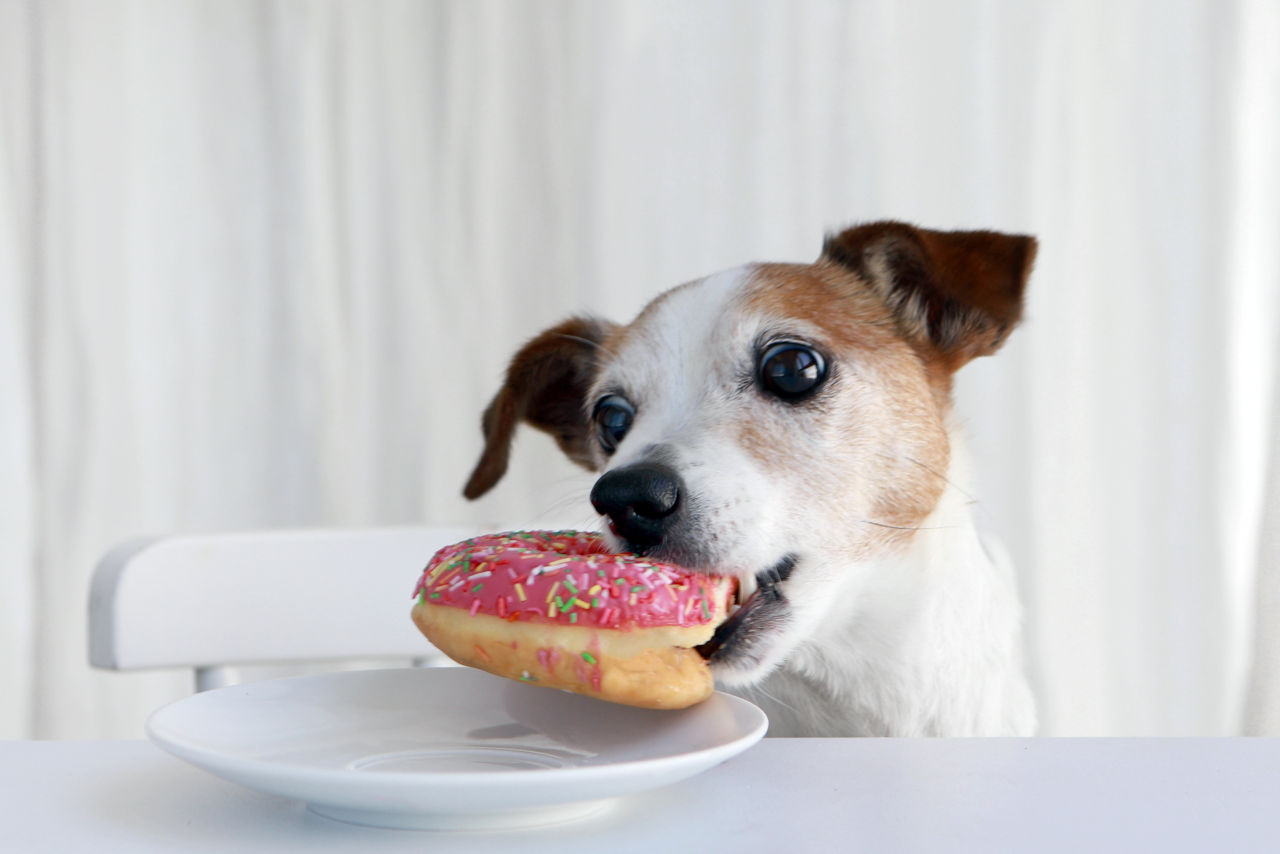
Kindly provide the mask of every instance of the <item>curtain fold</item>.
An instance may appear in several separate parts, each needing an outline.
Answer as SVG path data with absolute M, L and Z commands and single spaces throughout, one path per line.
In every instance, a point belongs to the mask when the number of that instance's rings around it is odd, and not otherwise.
M 37 280 L 38 233 L 36 216 L 40 203 L 31 174 L 39 156 L 34 93 L 36 89 L 35 17 L 32 4 L 0 4 L 0 684 L 12 687 L 0 694 L 0 736 L 29 731 L 35 658 L 33 645 L 34 575 L 36 560 L 33 505 L 37 489 L 36 440 L 32 430 L 32 407 L 38 378 L 31 360 L 34 285 Z
M 1257 544 L 1257 581 L 1253 612 L 1254 624 L 1251 664 L 1243 716 L 1243 734 L 1254 736 L 1280 736 L 1280 372 L 1276 372 L 1276 389 L 1271 400 L 1276 404 L 1274 410 L 1260 535 Z
M 1280 730 L 1271 692 L 1280 681 L 1275 486 L 1264 515 L 1265 467 L 1279 332 L 1277 3 L 1273 0 L 1026 4 L 1016 0 L 819 2 L 293 2 L 122 0 L 101 4 L 0 2 L 0 560 L 0 685 L 0 736 L 107 737 L 138 734 L 147 710 L 188 690 L 185 674 L 93 674 L 85 663 L 83 610 L 93 561 L 113 543 L 139 534 L 284 526 L 455 523 L 593 524 L 589 483 L 541 434 L 520 436 L 508 478 L 477 504 L 458 495 L 479 446 L 478 418 L 517 345 L 567 314 L 589 312 L 624 321 L 664 288 L 747 260 L 812 260 L 826 231 L 856 221 L 896 217 L 939 228 L 993 228 L 1037 234 L 1042 243 L 1023 325 L 1000 354 L 965 368 L 956 387 L 980 479 L 980 521 L 1007 542 L 1020 572 L 1032 665 L 1046 734 L 1230 734 Z
M 1231 636 L 1242 637 L 1248 651 L 1241 664 L 1249 690 L 1243 700 L 1243 732 L 1249 735 L 1280 735 L 1280 343 L 1280 111 L 1262 105 L 1280 103 L 1280 55 L 1274 47 L 1280 42 L 1280 3 L 1248 0 L 1241 4 L 1234 111 L 1236 123 L 1234 159 L 1237 176 L 1232 208 L 1230 265 L 1226 275 L 1242 293 L 1230 331 L 1230 346 L 1237 369 L 1232 374 L 1237 430 L 1230 448 L 1233 477 L 1226 482 L 1226 493 L 1239 501 L 1224 503 L 1224 512 L 1234 524 L 1233 553 L 1245 570 L 1228 575 L 1240 619 L 1226 627 Z M 1247 499 L 1261 496 L 1259 504 Z

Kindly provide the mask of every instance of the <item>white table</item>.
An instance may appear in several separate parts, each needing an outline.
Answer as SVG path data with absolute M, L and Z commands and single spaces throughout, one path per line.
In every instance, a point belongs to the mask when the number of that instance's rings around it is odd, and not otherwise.
M 766 740 L 746 753 L 686 783 L 624 801 L 602 817 L 546 830 L 458 834 L 384 830 L 345 825 L 309 813 L 298 803 L 241 789 L 172 758 L 145 742 L 0 742 L 0 852 L 172 852 L 176 851 L 437 852 L 646 852 L 652 854 L 771 852 L 1055 851 L 1208 852 L 1280 851 L 1280 740 L 1213 739 L 909 740 Z

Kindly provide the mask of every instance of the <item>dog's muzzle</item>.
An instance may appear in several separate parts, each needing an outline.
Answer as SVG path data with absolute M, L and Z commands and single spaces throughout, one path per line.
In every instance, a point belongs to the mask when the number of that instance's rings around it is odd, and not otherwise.
M 678 520 L 682 505 L 683 484 L 677 473 L 668 466 L 654 462 L 640 462 L 615 469 L 604 474 L 595 483 L 590 496 L 591 503 L 599 513 L 608 517 L 614 533 L 625 541 L 634 552 L 642 554 L 661 544 Z
M 797 556 L 789 553 L 773 566 L 757 574 L 755 590 L 726 621 L 719 625 L 711 639 L 697 648 L 698 653 L 714 664 L 737 665 L 759 662 L 760 657 L 759 646 L 763 640 L 790 620 L 788 602 L 780 586 L 789 578 L 797 563 Z

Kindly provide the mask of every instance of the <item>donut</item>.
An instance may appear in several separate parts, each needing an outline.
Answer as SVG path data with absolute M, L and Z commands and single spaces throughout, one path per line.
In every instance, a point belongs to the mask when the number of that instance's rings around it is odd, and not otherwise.
M 413 621 L 433 644 L 456 662 L 534 685 L 563 689 L 622 704 L 649 708 L 680 709 L 705 700 L 715 690 L 710 668 L 694 647 L 709 640 L 717 625 L 725 619 L 736 587 L 733 577 L 708 575 L 630 554 L 613 554 L 599 534 L 574 531 L 523 531 L 481 536 L 439 549 L 425 568 L 414 591 Z

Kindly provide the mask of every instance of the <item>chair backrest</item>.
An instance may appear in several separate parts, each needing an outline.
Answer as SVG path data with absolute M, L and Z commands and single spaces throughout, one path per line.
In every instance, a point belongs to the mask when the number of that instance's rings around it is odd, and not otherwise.
M 227 683 L 229 665 L 378 658 L 428 659 L 440 655 L 409 619 L 413 587 L 423 567 L 438 548 L 479 532 L 463 528 L 399 528 L 356 530 L 302 530 L 153 538 L 125 542 L 104 555 L 94 571 L 89 602 L 89 658 L 94 667 L 119 670 L 170 667 L 194 667 L 199 691 Z

